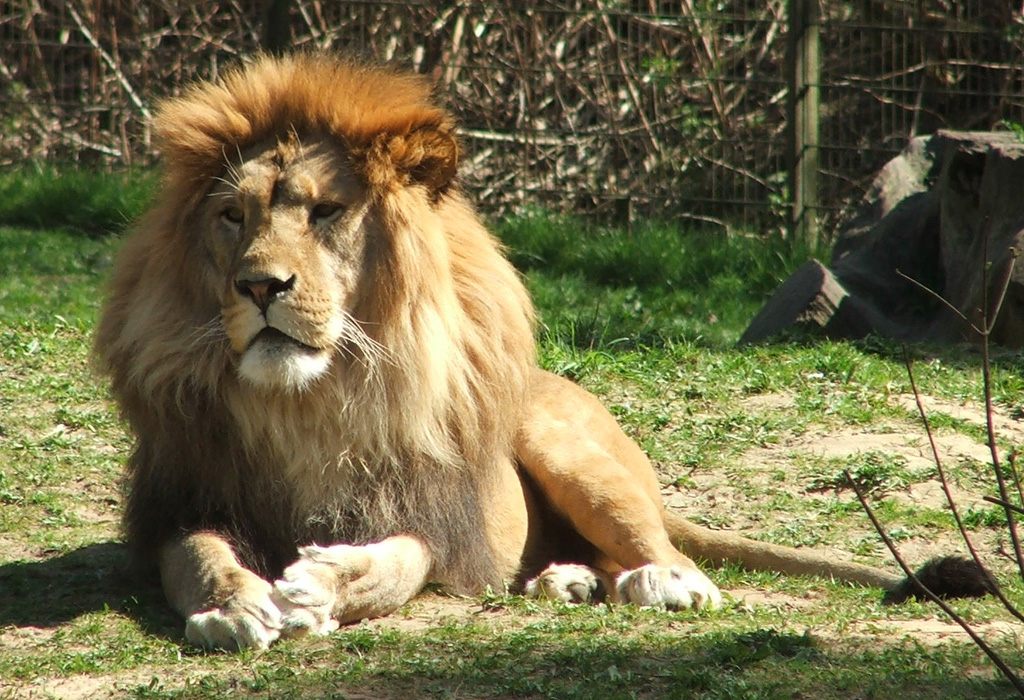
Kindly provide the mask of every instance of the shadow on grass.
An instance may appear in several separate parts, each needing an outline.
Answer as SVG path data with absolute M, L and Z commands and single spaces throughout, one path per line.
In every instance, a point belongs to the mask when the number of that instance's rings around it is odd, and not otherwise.
M 370 698 L 451 697 L 476 698 L 540 697 L 577 698 L 866 698 L 1008 698 L 1010 686 L 964 669 L 984 669 L 984 661 L 963 654 L 887 639 L 848 648 L 845 643 L 822 643 L 816 636 L 772 629 L 702 631 L 701 621 L 684 618 L 666 627 L 646 625 L 641 612 L 636 633 L 615 634 L 595 612 L 582 610 L 515 625 L 501 617 L 492 624 L 483 618 L 469 623 L 443 621 L 415 631 L 379 626 L 354 625 L 323 639 L 298 640 L 277 645 L 257 657 L 240 657 L 236 669 L 231 655 L 218 657 L 236 671 L 225 674 L 210 666 L 205 677 L 185 676 L 168 666 L 133 691 L 134 697 L 161 698 L 248 696 L 291 698 L 349 697 Z M 105 541 L 39 562 L 14 562 L 0 565 L 0 626 L 54 628 L 90 612 L 113 610 L 135 619 L 146 633 L 181 643 L 181 623 L 168 609 L 159 589 L 131 574 L 125 546 Z
M 982 350 L 980 342 L 905 341 L 873 334 L 857 339 L 830 339 L 822 336 L 819 329 L 794 327 L 785 330 L 769 340 L 749 345 L 737 345 L 738 349 L 766 348 L 782 352 L 788 349 L 805 350 L 831 346 L 849 346 L 859 352 L 901 365 L 908 353 L 914 363 L 936 363 L 951 372 L 978 370 L 982 364 Z M 1024 354 L 1020 349 L 1004 347 L 993 344 L 990 348 L 990 361 L 992 368 L 1007 372 L 1015 376 L 1024 376 Z
M 17 561 L 0 565 L 0 628 L 7 626 L 50 628 L 67 623 L 84 614 L 108 610 L 122 613 L 136 620 L 146 632 L 175 640 L 181 638 L 181 624 L 168 608 L 158 585 L 137 574 L 130 565 L 127 547 L 111 541 L 89 545 L 42 561 Z
M 693 632 L 666 629 L 645 634 L 618 634 L 598 628 L 538 630 L 530 628 L 500 629 L 486 625 L 442 626 L 415 634 L 361 627 L 344 629 L 310 649 L 302 642 L 287 649 L 283 660 L 273 650 L 242 679 L 205 678 L 203 684 L 176 688 L 153 688 L 141 696 L 153 698 L 195 698 L 232 693 L 280 698 L 418 698 L 422 697 L 611 699 L 622 698 L 691 698 L 727 700 L 790 698 L 885 699 L 1006 698 L 1011 688 L 1004 682 L 961 673 L 960 659 L 946 656 L 945 652 L 889 641 L 840 652 L 809 635 L 771 629 L 745 631 Z M 296 664 L 298 658 L 318 659 L 317 663 Z

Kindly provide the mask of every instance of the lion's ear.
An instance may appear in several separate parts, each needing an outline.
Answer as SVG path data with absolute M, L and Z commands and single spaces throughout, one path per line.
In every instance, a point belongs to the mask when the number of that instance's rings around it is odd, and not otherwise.
M 388 189 L 409 184 L 418 184 L 427 188 L 432 197 L 440 195 L 452 184 L 457 171 L 460 154 L 460 147 L 452 129 L 446 125 L 420 127 L 403 134 L 380 134 L 375 138 L 366 155 L 365 172 L 369 184 Z
M 440 193 L 447 189 L 456 176 L 460 155 L 459 143 L 450 129 L 441 130 L 431 129 L 411 133 L 411 149 L 423 155 L 418 157 L 418 162 L 410 169 L 410 175 L 413 180 L 422 184 L 435 193 Z

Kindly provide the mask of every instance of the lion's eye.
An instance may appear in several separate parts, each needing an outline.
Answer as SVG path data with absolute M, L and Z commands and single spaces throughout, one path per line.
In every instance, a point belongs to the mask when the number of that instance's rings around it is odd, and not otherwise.
M 221 218 L 225 221 L 236 226 L 242 224 L 244 219 L 244 212 L 239 206 L 231 206 L 221 211 Z
M 333 202 L 320 202 L 312 207 L 310 211 L 310 222 L 314 224 L 319 224 L 333 217 L 343 210 L 343 205 Z

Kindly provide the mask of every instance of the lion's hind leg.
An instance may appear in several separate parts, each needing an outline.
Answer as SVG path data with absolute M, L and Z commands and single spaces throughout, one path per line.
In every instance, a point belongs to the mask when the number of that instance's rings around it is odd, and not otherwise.
M 672 545 L 665 527 L 658 483 L 649 461 L 637 445 L 628 439 L 597 399 L 571 382 L 540 371 L 534 378 L 528 410 L 516 439 L 516 457 L 536 486 L 548 508 L 570 524 L 574 530 L 597 549 L 596 568 L 554 565 L 532 581 L 534 594 L 566 600 L 585 590 L 594 572 L 619 572 L 612 585 L 605 584 L 612 601 L 672 609 L 719 607 L 722 599 L 720 592 L 695 563 Z

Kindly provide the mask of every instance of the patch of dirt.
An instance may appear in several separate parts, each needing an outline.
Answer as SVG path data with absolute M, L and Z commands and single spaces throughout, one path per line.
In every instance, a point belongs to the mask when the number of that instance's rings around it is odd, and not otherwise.
M 867 555 L 867 562 L 893 571 L 897 568 L 866 517 L 846 516 L 841 528 L 836 528 L 827 508 L 856 503 L 851 489 L 813 489 L 806 464 L 824 460 L 841 460 L 873 451 L 902 459 L 914 482 L 871 495 L 873 500 L 889 499 L 898 504 L 934 511 L 948 511 L 948 504 L 937 474 L 931 449 L 922 425 L 909 416 L 905 421 L 889 421 L 882 425 L 836 429 L 812 423 L 802 426 L 799 434 L 784 435 L 777 442 L 747 450 L 734 464 L 723 469 L 696 470 L 686 475 L 686 486 L 667 486 L 661 491 L 668 506 L 708 526 L 771 539 L 781 530 L 794 542 L 804 538 L 816 548 L 832 552 L 838 557 L 853 559 L 854 550 Z M 932 557 L 966 551 L 959 532 L 912 526 L 898 542 L 901 553 L 910 564 L 917 565 Z M 935 434 L 938 451 L 947 471 L 965 462 L 987 464 L 992 460 L 987 446 L 969 435 L 943 430 Z M 990 506 L 981 499 L 989 491 L 986 478 L 952 479 L 949 487 L 962 515 L 972 508 L 987 510 Z M 971 533 L 973 541 L 992 568 L 999 572 L 1008 563 L 999 553 L 1006 537 L 1002 528 L 978 528 Z M 983 427 L 985 413 L 971 406 L 924 397 L 925 408 Z M 792 403 L 792 395 L 784 393 L 749 397 L 742 406 L 751 415 L 776 412 Z M 1024 424 L 998 412 L 994 421 L 1000 435 L 1024 442 Z M 893 404 L 917 411 L 912 396 L 897 395 L 891 398 Z M 827 530 L 827 544 L 814 543 Z
M 755 413 L 772 413 L 782 411 L 794 405 L 795 399 L 795 395 L 790 392 L 782 392 L 752 395 L 743 400 L 742 404 L 745 410 Z
M 897 454 L 905 458 L 909 468 L 935 468 L 930 446 L 925 435 L 913 426 L 907 426 L 907 430 L 898 432 L 880 432 L 869 430 L 843 430 L 826 433 L 818 433 L 812 430 L 789 443 L 788 447 L 820 458 L 843 458 L 859 453 L 875 451 Z M 986 460 L 989 456 L 989 450 L 965 435 L 935 435 L 936 445 L 945 464 L 952 464 L 961 459 Z
M 0 535 L 0 564 L 17 561 L 35 560 L 41 557 L 38 550 L 27 543 L 23 539 L 6 535 Z
M 986 416 L 983 404 L 979 401 L 959 403 L 929 396 L 921 396 L 922 403 L 927 414 L 941 413 L 955 419 L 963 421 L 981 428 L 986 427 Z M 993 425 L 998 435 L 1016 444 L 1024 443 L 1024 422 L 1006 414 L 997 406 L 993 412 Z M 905 408 L 914 415 L 918 416 L 918 409 L 913 395 L 899 395 L 892 398 L 893 402 Z
M 933 471 L 935 466 L 932 450 L 920 422 L 909 420 L 896 426 L 834 429 L 814 424 L 804 425 L 801 434 L 784 436 L 779 442 L 751 449 L 736 461 L 744 467 L 756 466 L 744 472 L 745 485 L 724 483 L 723 474 L 695 472 L 689 475 L 700 492 L 717 494 L 733 485 L 745 493 L 769 485 L 772 480 L 778 480 L 781 472 L 792 472 L 792 465 L 799 460 L 801 454 L 820 459 L 840 459 L 867 452 L 880 452 L 903 458 L 910 471 Z M 946 432 L 934 436 L 940 457 L 947 468 L 964 461 L 988 463 L 991 457 L 987 446 L 964 434 Z M 984 427 L 984 413 L 969 406 L 923 397 L 927 408 Z M 752 414 L 776 411 L 792 403 L 792 395 L 784 393 L 760 395 L 743 400 L 743 409 Z M 906 496 L 910 501 L 924 505 L 940 503 L 934 492 L 936 484 L 927 481 L 911 485 Z M 995 425 L 1000 435 L 1024 442 L 1024 423 L 996 412 Z M 913 397 L 896 396 L 891 400 L 898 405 L 913 409 Z
M 966 641 L 967 635 L 961 626 L 947 619 L 929 618 L 927 619 L 893 619 L 857 622 L 845 626 L 841 633 L 842 637 L 859 636 L 875 638 L 881 635 L 892 638 L 910 638 L 927 646 L 935 646 L 951 641 Z M 988 642 L 1009 638 L 1017 648 L 1021 648 L 1022 642 L 1020 626 L 1007 621 L 995 621 L 984 623 L 971 623 L 972 629 Z M 828 636 L 828 631 L 824 633 L 817 636 Z
M 940 482 L 936 479 L 925 482 L 909 485 L 905 491 L 891 494 L 895 500 L 922 507 L 933 509 L 944 509 L 948 507 L 948 500 L 945 492 Z M 960 487 L 954 483 L 949 483 L 948 489 L 955 502 L 959 504 L 970 504 L 976 499 L 976 495 Z
M 101 698 L 122 697 L 124 693 L 116 689 L 118 685 L 125 687 L 119 676 L 114 677 L 82 675 L 75 675 L 70 677 L 41 679 L 31 683 L 12 688 L 12 697 L 29 699 L 40 698 L 59 698 L 63 700 L 83 700 L 95 698 Z M 145 682 L 145 679 L 140 679 L 135 685 Z
M 30 646 L 36 646 L 49 640 L 56 632 L 56 628 L 47 628 L 28 625 L 24 626 L 11 626 L 0 629 L 0 648 L 6 649 L 23 648 Z
M 823 594 L 818 591 L 808 591 L 804 596 L 799 597 L 779 592 L 758 589 L 732 588 L 723 591 L 734 599 L 738 604 L 747 609 L 758 608 L 771 608 L 781 611 L 789 611 L 807 609 L 815 606 Z
M 420 595 L 398 613 L 381 618 L 365 621 L 359 624 L 367 627 L 397 629 L 408 631 L 416 631 L 435 627 L 440 623 L 446 621 L 465 621 L 473 619 L 493 619 L 501 612 L 482 609 L 479 599 L 466 597 L 455 597 L 429 592 Z
M 167 669 L 141 667 L 112 674 L 93 675 L 79 674 L 67 677 L 42 678 L 29 682 L 25 682 L 10 688 L 2 688 L 6 697 L 16 698 L 20 700 L 51 700 L 55 698 L 62 700 L 88 700 L 114 698 L 134 697 L 133 689 L 155 682 L 160 688 L 159 679 L 168 677 Z M 202 676 L 215 675 L 205 672 L 201 674 L 187 673 L 175 674 L 173 681 L 168 678 L 167 690 L 182 688 L 191 682 L 197 682 Z

